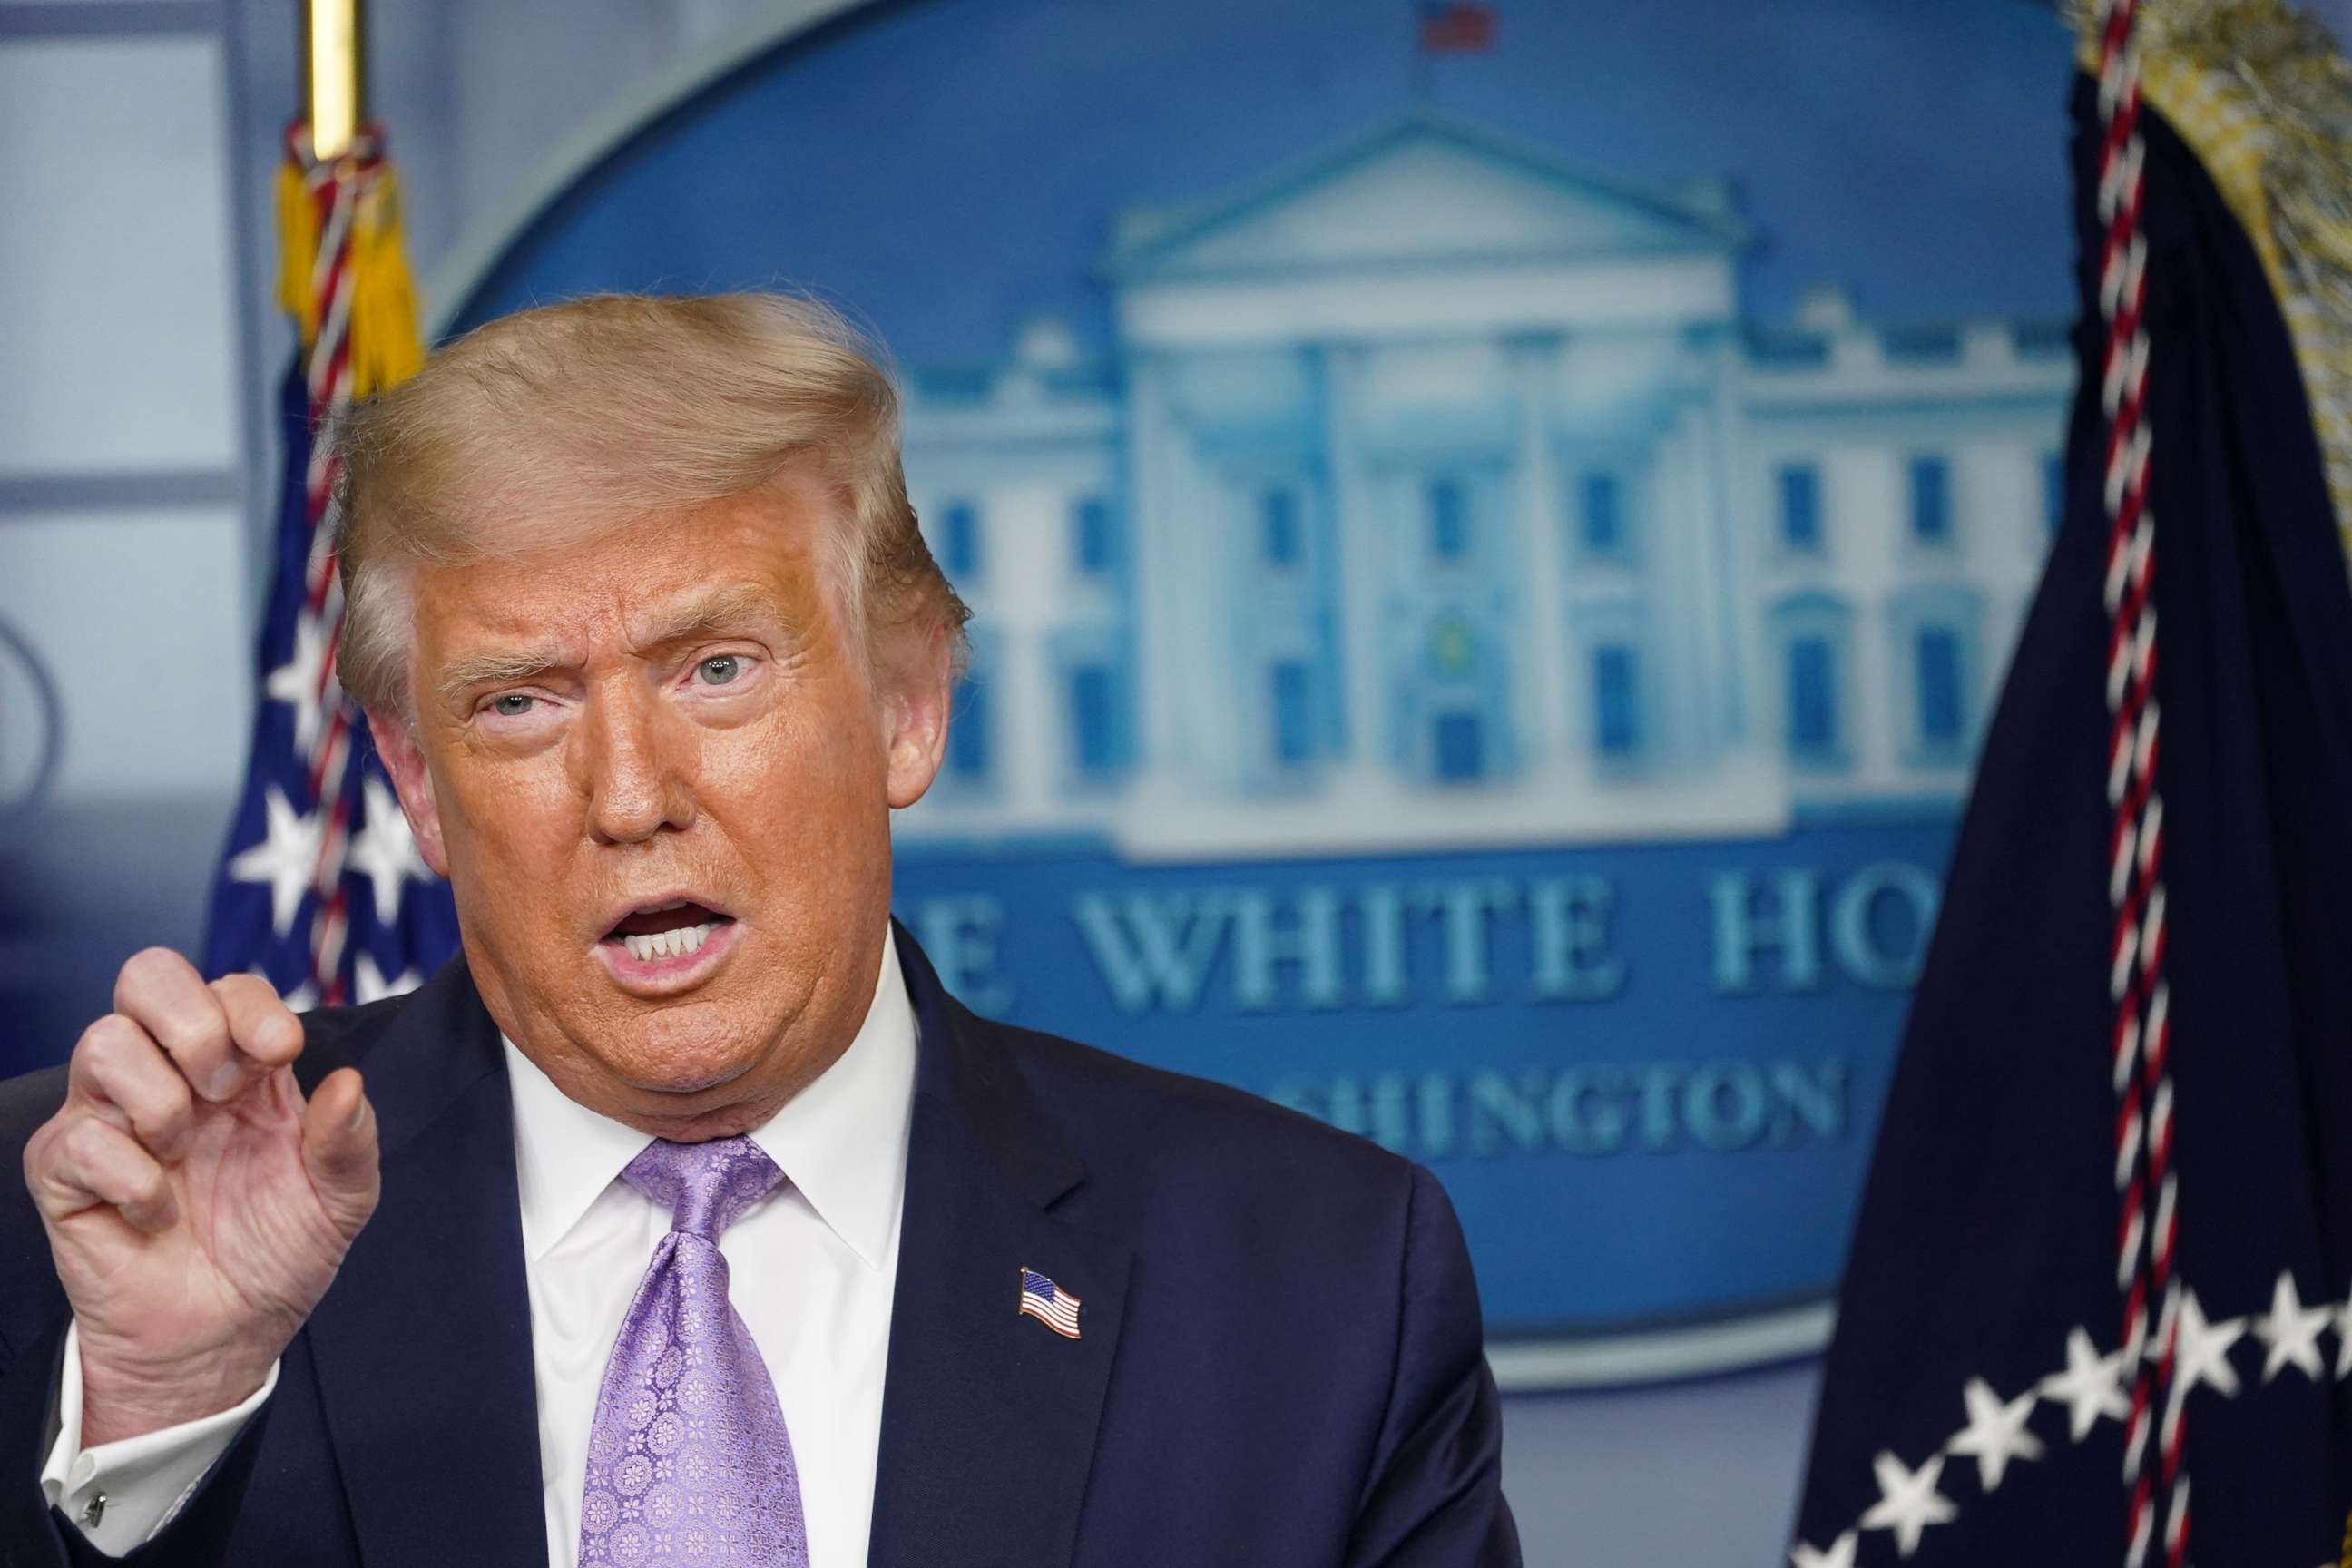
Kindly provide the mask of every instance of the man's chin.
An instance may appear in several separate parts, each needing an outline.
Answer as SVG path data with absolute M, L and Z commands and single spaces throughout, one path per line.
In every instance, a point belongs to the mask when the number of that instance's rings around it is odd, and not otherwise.
M 737 1134 L 762 1123 L 775 1110 L 747 1080 L 754 1065 L 751 1060 L 705 1063 L 671 1059 L 651 1061 L 625 1054 L 622 1059 L 606 1058 L 604 1066 L 610 1101 L 594 1108 L 650 1135 L 679 1142 L 696 1142 Z
M 607 1059 L 610 1070 L 637 1097 L 646 1101 L 648 1113 L 667 1115 L 695 1115 L 727 1102 L 729 1089 L 751 1070 L 757 1059 L 747 1056 L 740 1059 L 699 1057 L 683 1053 L 649 1056 L 641 1051 L 630 1051 Z

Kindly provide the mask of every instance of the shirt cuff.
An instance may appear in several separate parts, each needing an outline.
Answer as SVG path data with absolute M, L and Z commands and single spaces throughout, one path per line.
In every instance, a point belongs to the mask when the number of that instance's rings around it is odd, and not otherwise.
M 78 1323 L 68 1328 L 57 1406 L 58 1431 L 40 1474 L 47 1501 L 64 1514 L 91 1545 L 108 1555 L 121 1556 L 142 1545 L 168 1524 L 249 1418 L 275 1390 L 280 1364 L 274 1360 L 260 1388 L 237 1405 L 193 1421 L 83 1450 L 81 1447 L 83 1390 L 78 1332 Z

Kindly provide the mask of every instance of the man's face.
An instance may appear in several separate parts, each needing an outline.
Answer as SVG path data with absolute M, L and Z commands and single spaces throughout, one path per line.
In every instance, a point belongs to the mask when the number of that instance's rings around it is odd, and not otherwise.
M 493 1017 L 571 1098 L 652 1132 L 679 1140 L 727 1135 L 761 1122 L 845 1049 L 870 1002 L 888 913 L 890 806 L 913 804 L 936 773 L 947 713 L 943 640 L 909 690 L 880 690 L 836 577 L 838 508 L 817 485 L 790 480 L 769 490 L 615 530 L 586 544 L 509 559 L 415 569 L 414 738 L 394 719 L 374 725 L 426 861 L 452 879 L 468 963 Z

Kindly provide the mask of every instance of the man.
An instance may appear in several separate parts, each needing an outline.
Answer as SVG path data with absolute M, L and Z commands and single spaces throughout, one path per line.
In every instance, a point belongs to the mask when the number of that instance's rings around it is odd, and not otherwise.
M 363 704 L 425 859 L 454 886 L 464 954 L 410 998 L 295 1017 L 258 979 L 202 980 L 175 954 L 140 953 L 64 1068 L 0 1086 L 0 1137 L 22 1150 L 26 1188 L 0 1207 L 0 1552 L 8 1563 L 730 1563 L 1460 1564 L 1517 1562 L 1474 1284 L 1453 1212 L 1425 1172 L 1251 1098 L 972 1016 L 891 921 L 889 812 L 919 799 L 940 764 L 965 612 L 928 553 L 905 496 L 889 384 L 839 321 L 807 302 L 745 297 L 584 300 L 501 320 L 456 344 L 345 425 L 344 683 Z

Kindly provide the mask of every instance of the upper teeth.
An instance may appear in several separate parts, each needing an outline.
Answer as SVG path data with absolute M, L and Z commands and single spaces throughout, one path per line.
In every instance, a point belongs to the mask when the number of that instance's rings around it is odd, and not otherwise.
M 645 934 L 625 934 L 621 940 L 632 956 L 640 962 L 652 962 L 658 959 L 689 954 L 698 950 L 716 926 L 716 922 L 703 922 L 693 926 Z

